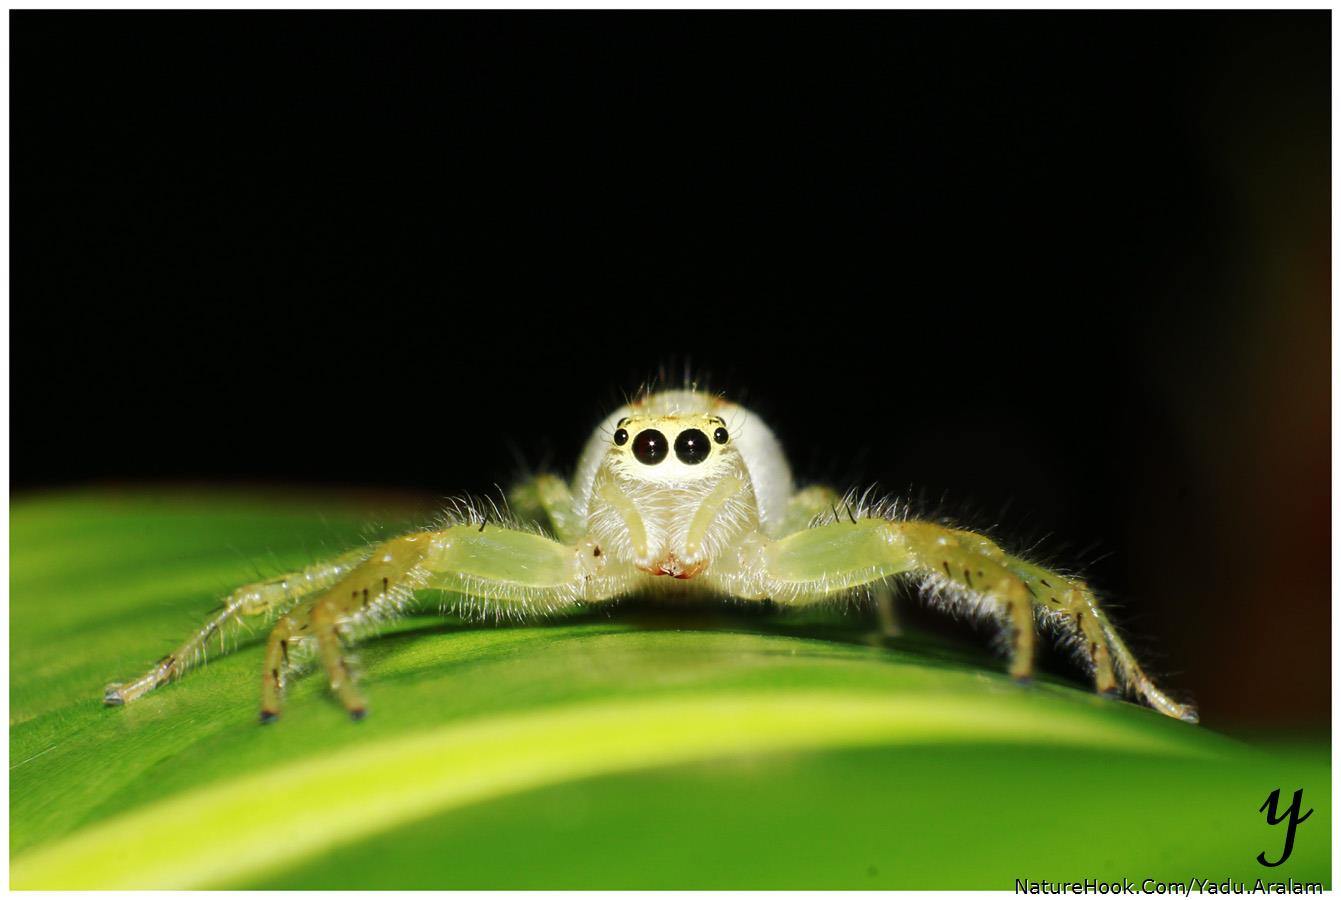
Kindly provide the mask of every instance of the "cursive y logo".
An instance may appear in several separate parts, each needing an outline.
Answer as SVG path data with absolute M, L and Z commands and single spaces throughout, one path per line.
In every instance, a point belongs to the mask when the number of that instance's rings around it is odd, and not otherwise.
M 1257 860 L 1262 866 L 1275 867 L 1284 863 L 1291 855 L 1297 827 L 1312 814 L 1313 809 L 1299 816 L 1302 800 L 1302 788 L 1295 791 L 1292 804 L 1284 813 L 1278 813 L 1280 789 L 1278 788 L 1272 791 L 1260 808 L 1259 812 L 1265 811 L 1268 825 L 1276 825 L 1289 818 L 1289 823 L 1282 856 L 1277 862 L 1267 862 L 1265 850 L 1257 855 Z

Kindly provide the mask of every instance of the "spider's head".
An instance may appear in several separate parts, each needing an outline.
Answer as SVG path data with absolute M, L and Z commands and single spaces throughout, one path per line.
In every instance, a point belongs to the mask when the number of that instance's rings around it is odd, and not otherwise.
M 597 472 L 589 511 L 590 537 L 611 551 L 611 557 L 625 560 L 648 574 L 693 578 L 742 531 L 757 524 L 749 473 L 739 450 L 733 443 L 727 419 L 707 411 L 633 411 L 615 421 Z
M 611 558 L 625 561 L 650 574 L 689 578 L 700 572 L 745 533 L 760 526 L 763 510 L 779 515 L 791 492 L 790 474 L 772 433 L 750 411 L 709 394 L 692 391 L 665 391 L 634 401 L 607 417 L 590 440 L 573 480 L 578 512 L 586 518 L 590 538 L 606 549 Z
M 632 415 L 619 420 L 612 435 L 607 464 L 619 475 L 631 480 L 664 484 L 682 484 L 713 481 L 740 467 L 739 455 L 732 445 L 726 420 L 719 416 L 708 414 L 684 415 Z

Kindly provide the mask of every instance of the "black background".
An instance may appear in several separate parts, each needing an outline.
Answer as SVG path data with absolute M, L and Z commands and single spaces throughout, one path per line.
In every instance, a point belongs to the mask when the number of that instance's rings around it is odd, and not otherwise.
M 12 486 L 20 494 L 93 482 L 221 482 L 412 489 L 431 497 L 505 483 L 524 462 L 568 468 L 596 418 L 661 367 L 694 369 L 764 413 L 782 437 L 802 479 L 881 485 L 1043 549 L 1113 593 L 1127 626 L 1168 684 L 1197 698 L 1209 724 L 1327 726 L 1329 702 L 1329 14 L 1095 13 L 422 13 L 54 13 L 12 12 Z

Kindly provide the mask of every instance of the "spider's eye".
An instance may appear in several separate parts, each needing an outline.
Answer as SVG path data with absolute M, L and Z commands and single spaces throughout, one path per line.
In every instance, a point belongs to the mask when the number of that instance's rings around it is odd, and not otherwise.
M 622 446 L 627 443 L 629 436 L 626 429 L 620 428 L 615 431 L 613 438 L 615 445 Z
M 725 444 L 728 439 L 728 431 L 723 427 L 717 427 L 714 432 L 713 437 L 716 443 L 721 444 Z
M 688 429 L 680 433 L 675 443 L 676 455 L 681 462 L 691 465 L 699 464 L 708 457 L 710 450 L 707 436 L 701 431 L 697 429 Z
M 668 452 L 668 444 L 664 434 L 654 429 L 648 429 L 639 433 L 634 439 L 632 447 L 634 457 L 641 463 L 648 465 L 655 465 L 664 460 Z

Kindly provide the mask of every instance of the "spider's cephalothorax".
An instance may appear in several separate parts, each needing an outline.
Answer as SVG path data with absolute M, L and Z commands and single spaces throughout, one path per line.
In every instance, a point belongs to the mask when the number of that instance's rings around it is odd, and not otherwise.
M 588 536 L 608 553 L 611 563 L 628 565 L 648 575 L 689 579 L 707 572 L 715 559 L 750 533 L 759 531 L 781 516 L 793 485 L 778 444 L 766 426 L 748 411 L 701 392 L 662 392 L 616 412 L 599 427 L 583 454 L 574 484 L 575 515 L 586 523 Z
M 775 436 L 754 413 L 709 393 L 690 389 L 649 393 L 614 412 L 599 425 L 582 454 L 571 485 L 553 475 L 539 475 L 511 491 L 512 522 L 502 522 L 467 506 L 435 529 L 419 531 L 232 592 L 214 618 L 137 680 L 107 687 L 105 703 L 122 705 L 173 679 L 199 660 L 207 643 L 229 623 L 245 616 L 279 614 L 267 643 L 262 683 L 262 722 L 277 717 L 293 650 L 314 649 L 334 692 L 355 719 L 367 711 L 345 656 L 344 643 L 360 625 L 377 622 L 408 604 L 419 591 L 437 589 L 453 600 L 454 611 L 525 615 L 553 614 L 634 594 L 692 593 L 797 606 L 863 593 L 887 604 L 891 579 L 906 577 L 937 602 L 998 620 L 1010 652 L 1010 675 L 1023 681 L 1032 673 L 1036 628 L 1045 624 L 1076 650 L 1100 692 L 1133 695 L 1166 715 L 1196 722 L 1195 710 L 1168 697 L 1146 676 L 1085 582 L 1010 555 L 981 534 L 896 515 L 884 504 L 845 503 L 835 491 L 818 485 L 797 491 Z

